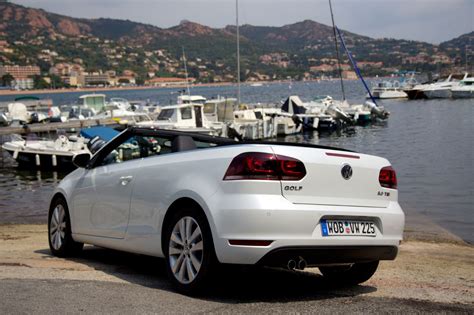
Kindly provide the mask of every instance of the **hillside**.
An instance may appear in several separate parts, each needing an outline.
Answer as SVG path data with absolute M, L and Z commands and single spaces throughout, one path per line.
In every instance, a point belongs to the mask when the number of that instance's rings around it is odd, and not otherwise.
M 58 63 L 78 63 L 87 71 L 100 71 L 113 70 L 119 73 L 130 69 L 144 78 L 149 72 L 161 76 L 183 76 L 181 56 L 183 46 L 188 57 L 190 74 L 201 81 L 233 81 L 236 61 L 235 44 L 235 25 L 218 29 L 187 21 L 170 28 L 162 28 L 132 21 L 102 18 L 98 19 L 79 19 L 0 1 L 0 40 L 5 42 L 0 49 L 0 63 L 24 65 L 31 64 L 39 65 L 42 71 L 48 71 L 50 67 Z M 298 79 L 335 74 L 334 45 L 332 27 L 310 20 L 278 27 L 243 25 L 240 29 L 241 39 L 242 73 L 243 79 L 280 79 L 289 76 Z M 387 74 L 397 69 L 426 70 L 438 68 L 441 61 L 443 67 L 451 67 L 453 62 L 461 62 L 464 54 L 460 50 L 467 42 L 472 41 L 473 32 L 437 46 L 422 42 L 390 39 L 376 39 L 343 31 L 348 47 L 362 65 L 366 74 Z
M 447 53 L 450 57 L 454 58 L 458 58 L 457 62 L 465 64 L 466 62 L 466 52 L 467 54 L 467 64 L 472 65 L 474 60 L 473 52 L 474 38 L 474 31 L 469 33 L 465 34 L 451 40 L 444 42 L 440 44 L 440 48 Z

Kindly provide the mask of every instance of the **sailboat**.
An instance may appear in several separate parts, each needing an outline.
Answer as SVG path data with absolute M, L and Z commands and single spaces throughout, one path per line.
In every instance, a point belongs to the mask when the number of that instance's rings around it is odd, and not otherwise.
M 343 99 L 338 105 L 339 109 L 342 109 L 354 111 L 354 115 L 357 115 L 357 123 L 366 123 L 368 112 L 373 118 L 387 119 L 389 115 L 389 112 L 385 111 L 382 107 L 378 105 L 375 99 L 367 85 L 360 71 L 354 58 L 348 49 L 341 31 L 336 26 L 333 13 L 331 0 L 329 0 L 329 3 L 333 28 L 338 65 L 339 74 Z M 338 44 L 338 37 L 357 75 L 364 86 L 371 100 L 362 105 L 351 105 L 346 101 L 343 81 L 342 76 L 342 72 L 340 64 L 340 60 Z

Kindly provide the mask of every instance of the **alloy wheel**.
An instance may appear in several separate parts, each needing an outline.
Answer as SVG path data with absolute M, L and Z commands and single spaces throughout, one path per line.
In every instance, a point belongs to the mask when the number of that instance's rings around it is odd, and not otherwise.
M 169 262 L 172 273 L 179 282 L 183 284 L 189 284 L 196 278 L 202 265 L 203 259 L 203 238 L 201 228 L 195 219 L 189 216 L 181 218 L 175 225 L 172 231 L 170 239 L 168 252 L 169 256 Z
M 58 204 L 53 211 L 50 222 L 50 241 L 52 246 L 55 250 L 59 250 L 64 242 L 66 234 L 66 219 L 65 210 L 63 206 Z

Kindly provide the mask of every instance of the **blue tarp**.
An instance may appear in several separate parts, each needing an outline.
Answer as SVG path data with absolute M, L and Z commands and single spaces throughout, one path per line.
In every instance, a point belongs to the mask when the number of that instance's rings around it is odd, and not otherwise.
M 114 129 L 109 127 L 98 126 L 96 127 L 85 128 L 80 131 L 80 135 L 86 138 L 91 139 L 96 136 L 98 136 L 102 139 L 107 142 L 109 141 L 119 134 L 119 132 Z

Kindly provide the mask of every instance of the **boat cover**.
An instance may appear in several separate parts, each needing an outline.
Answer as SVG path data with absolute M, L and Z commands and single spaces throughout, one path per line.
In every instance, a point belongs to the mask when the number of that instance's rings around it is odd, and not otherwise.
M 285 102 L 282 106 L 281 109 L 285 112 L 287 112 L 291 114 L 303 114 L 306 112 L 306 108 L 304 107 L 303 103 L 299 97 L 297 96 L 290 96 Z
M 102 139 L 107 142 L 111 140 L 116 136 L 120 133 L 119 132 L 113 128 L 101 126 L 94 126 L 96 127 L 85 128 L 80 131 L 80 135 L 86 138 L 91 139 L 96 136 L 98 136 Z

